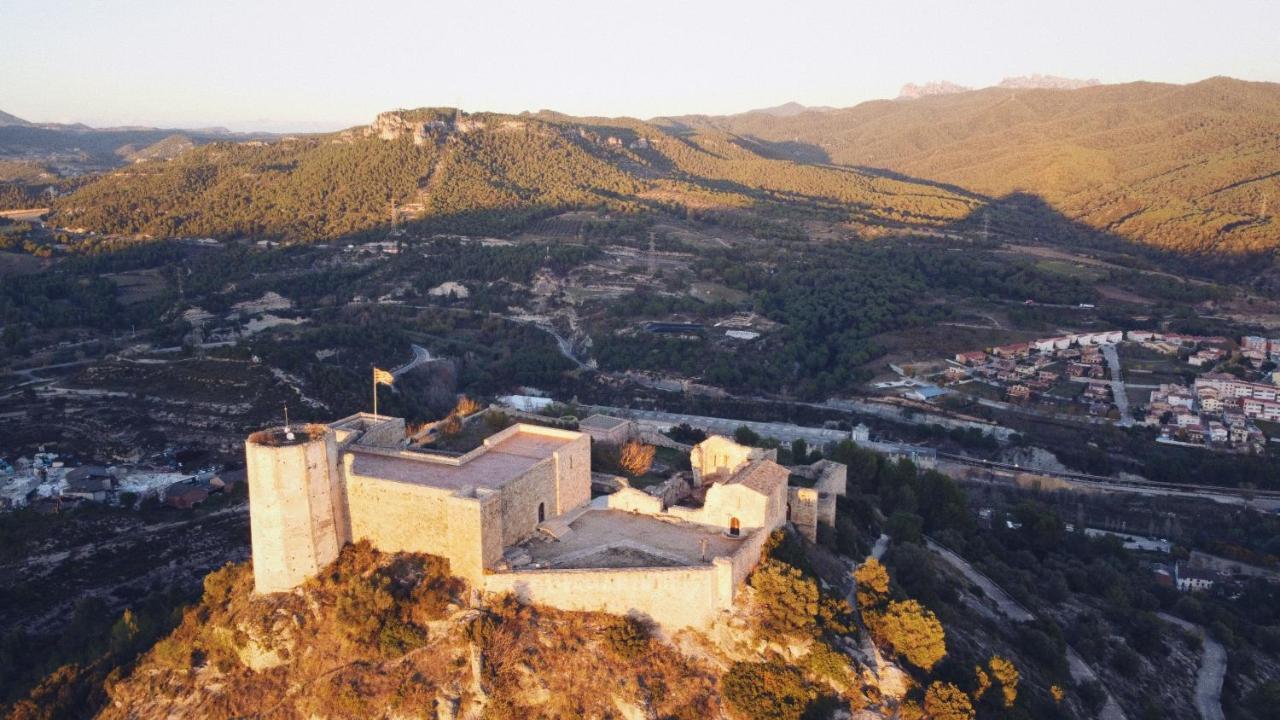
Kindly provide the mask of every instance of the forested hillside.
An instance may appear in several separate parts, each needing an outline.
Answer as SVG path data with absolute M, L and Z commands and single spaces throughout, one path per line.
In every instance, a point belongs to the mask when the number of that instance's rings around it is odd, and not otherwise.
M 479 114 L 448 121 L 423 121 L 425 110 L 381 115 L 376 126 L 320 137 L 267 143 L 220 143 L 197 148 L 168 163 L 145 163 L 108 175 L 57 203 L 56 221 L 64 226 L 117 234 L 238 236 L 247 235 L 305 242 L 355 233 L 399 220 L 422 221 L 453 230 L 494 229 L 566 209 L 603 207 L 623 211 L 659 208 L 681 212 L 739 212 L 748 208 L 776 216 L 805 217 L 815 214 L 869 228 L 956 222 L 969 214 L 978 202 L 959 193 L 854 170 L 816 167 L 763 156 L 729 134 L 712 132 L 677 139 L 639 121 L 580 121 L 558 116 L 522 117 Z
M 1063 215 L 1128 239 L 1179 251 L 1248 251 L 1274 248 L 1280 239 L 1277 198 L 1280 193 L 1280 85 L 1215 78 L 1184 86 L 1149 83 L 1098 86 L 1069 91 L 996 88 L 902 101 L 874 101 L 843 110 L 779 117 L 753 113 L 719 118 L 689 117 L 664 121 L 669 128 L 705 132 L 709 127 L 754 139 L 778 155 L 853 167 L 879 168 L 921 179 L 951 184 L 996 198 L 1020 191 L 1041 197 Z

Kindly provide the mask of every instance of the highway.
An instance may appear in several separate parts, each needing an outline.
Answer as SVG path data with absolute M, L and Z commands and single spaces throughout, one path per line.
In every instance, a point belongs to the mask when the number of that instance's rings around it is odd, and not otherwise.
M 1251 505 L 1260 509 L 1273 510 L 1280 509 L 1280 491 L 1252 490 L 1206 485 L 1167 483 L 1149 480 L 1120 480 L 1113 477 L 1027 468 L 1012 464 L 985 460 L 939 451 L 938 459 L 960 464 L 996 470 L 1044 476 L 1063 480 L 1074 486 L 1155 496 L 1190 497 L 1209 500 L 1224 504 Z

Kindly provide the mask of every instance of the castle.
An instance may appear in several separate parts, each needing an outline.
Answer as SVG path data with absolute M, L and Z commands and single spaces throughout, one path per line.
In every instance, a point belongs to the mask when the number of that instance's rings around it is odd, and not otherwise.
M 818 526 L 834 524 L 835 497 L 844 493 L 845 467 L 826 461 L 792 471 L 775 462 L 776 454 L 713 436 L 691 449 L 691 470 L 646 491 L 626 486 L 592 499 L 591 437 L 580 432 L 520 423 L 488 436 L 474 449 L 459 455 L 410 446 L 403 419 L 361 413 L 324 425 L 262 430 L 246 440 L 255 587 L 261 593 L 289 591 L 333 561 L 346 543 L 365 539 L 384 552 L 424 552 L 449 559 L 451 571 L 485 592 L 512 592 L 523 600 L 569 609 L 642 614 L 667 627 L 700 626 L 731 605 L 745 577 L 757 565 L 767 535 L 790 520 L 807 538 L 816 539 Z

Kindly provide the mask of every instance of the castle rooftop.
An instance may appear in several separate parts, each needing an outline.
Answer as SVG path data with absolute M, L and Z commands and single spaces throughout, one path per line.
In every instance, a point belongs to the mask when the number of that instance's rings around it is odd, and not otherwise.
M 248 439 L 253 444 L 271 447 L 282 447 L 301 444 L 324 437 L 325 426 L 313 424 L 303 426 L 293 425 L 286 427 L 278 427 L 268 428 L 251 434 Z
M 577 438 L 578 433 L 537 426 L 517 424 L 485 439 L 481 446 L 463 455 L 448 455 L 419 450 L 397 450 L 353 444 L 349 448 L 352 471 L 359 475 L 455 490 L 463 490 L 480 488 L 497 489 L 523 475 Z
M 741 547 L 742 539 L 729 537 L 720 529 L 677 520 L 611 509 L 589 509 L 566 522 L 570 532 L 554 541 L 539 535 L 518 546 L 527 551 L 536 567 L 567 569 L 626 567 L 685 567 L 709 564 L 714 557 L 732 555 Z

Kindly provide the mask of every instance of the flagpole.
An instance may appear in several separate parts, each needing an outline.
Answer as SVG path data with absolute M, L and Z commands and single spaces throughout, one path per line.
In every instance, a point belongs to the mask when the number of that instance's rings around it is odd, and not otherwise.
M 373 395 L 373 413 L 375 418 L 378 418 L 377 405 L 377 373 L 375 368 L 372 373 L 373 377 L 372 389 Z

